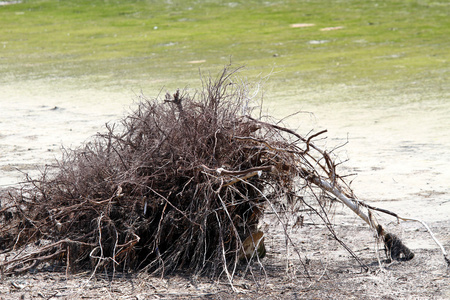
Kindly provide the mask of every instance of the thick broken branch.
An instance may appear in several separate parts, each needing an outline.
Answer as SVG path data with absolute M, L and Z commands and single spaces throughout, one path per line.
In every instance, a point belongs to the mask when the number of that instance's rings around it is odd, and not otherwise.
M 314 174 L 310 174 L 305 176 L 306 179 L 325 191 L 332 194 L 348 207 L 363 220 L 371 227 L 376 230 L 378 224 L 374 224 L 367 214 L 364 213 L 361 209 L 361 205 L 355 200 L 348 197 L 336 186 Z M 308 174 L 309 172 L 303 169 L 304 174 Z
M 360 201 L 347 197 L 338 187 L 323 179 L 316 175 L 312 174 L 306 176 L 306 179 L 323 190 L 333 195 L 348 207 L 374 230 L 383 241 L 388 255 L 394 259 L 399 259 L 402 253 L 404 255 L 404 259 L 407 260 L 413 259 L 414 255 L 401 241 L 398 237 L 384 231 L 381 226 L 375 219 L 371 218 L 370 210 L 369 209 L 368 214 L 364 213 L 361 209 Z M 306 174 L 309 172 L 303 169 L 302 171 Z

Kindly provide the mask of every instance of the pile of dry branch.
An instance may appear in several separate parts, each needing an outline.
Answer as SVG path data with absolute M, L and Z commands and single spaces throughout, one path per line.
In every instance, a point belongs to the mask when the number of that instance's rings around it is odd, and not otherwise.
M 193 96 L 179 91 L 160 100 L 142 100 L 136 110 L 118 124 L 108 125 L 106 133 L 98 135 L 81 149 L 66 150 L 62 159 L 55 168 L 45 171 L 39 180 L 29 178 L 27 184 L 2 196 L 0 211 L 0 251 L 16 253 L 0 263 L 3 275 L 13 274 L 37 268 L 42 263 L 61 263 L 67 270 L 76 271 L 81 269 L 125 271 L 143 269 L 164 274 L 181 269 L 197 274 L 216 276 L 224 272 L 230 274 L 241 261 L 247 262 L 254 255 L 264 256 L 262 237 L 258 224 L 267 208 L 276 211 L 276 207 L 299 207 L 306 191 L 313 185 L 345 202 L 383 236 L 383 229 L 360 209 L 370 209 L 356 200 L 350 190 L 336 172 L 335 164 L 327 153 L 314 145 L 313 140 L 325 132 L 320 132 L 303 137 L 291 130 L 252 116 L 246 84 L 239 81 L 234 70 L 225 69 L 217 78 L 203 80 L 203 89 Z M 406 251 L 403 258 L 410 259 L 413 255 Z M 322 201 L 325 197 L 318 195 L 317 200 Z

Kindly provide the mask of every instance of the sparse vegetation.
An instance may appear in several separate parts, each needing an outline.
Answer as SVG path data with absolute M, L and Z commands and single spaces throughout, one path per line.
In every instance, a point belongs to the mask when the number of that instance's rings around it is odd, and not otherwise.
M 173 89 L 193 82 L 190 75 L 200 66 L 189 61 L 199 61 L 203 71 L 213 71 L 228 63 L 231 58 L 236 65 L 247 65 L 249 74 L 267 73 L 273 68 L 275 72 L 271 78 L 271 88 L 276 92 L 302 85 L 383 83 L 387 84 L 426 80 L 429 87 L 433 81 L 440 82 L 449 69 L 442 63 L 449 60 L 448 30 L 450 26 L 446 1 L 393 1 L 377 2 L 356 0 L 341 2 L 323 0 L 317 1 L 234 1 L 229 3 L 220 1 L 58 1 L 38 0 L 0 7 L 1 80 L 45 78 L 58 78 L 60 82 L 67 80 L 77 81 L 79 86 L 86 84 L 113 88 L 117 83 L 148 88 L 148 81 L 159 80 L 156 89 L 163 85 Z M 295 28 L 290 26 L 299 23 L 315 24 L 311 27 Z M 320 31 L 330 27 L 343 27 L 338 30 Z

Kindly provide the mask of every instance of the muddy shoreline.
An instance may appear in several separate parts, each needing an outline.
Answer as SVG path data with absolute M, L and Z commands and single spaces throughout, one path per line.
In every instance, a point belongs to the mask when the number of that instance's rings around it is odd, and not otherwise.
M 313 299 L 450 299 L 450 284 L 449 271 L 438 248 L 420 224 L 409 222 L 400 222 L 386 215 L 377 216 L 388 228 L 400 236 L 416 255 L 412 261 L 387 263 L 369 228 L 347 209 L 337 205 L 333 220 L 338 234 L 371 270 L 364 273 L 357 262 L 336 242 L 319 222 L 293 230 L 292 234 L 301 250 L 301 259 L 285 252 L 281 228 L 269 226 L 267 242 L 268 254 L 262 265 L 252 265 L 253 274 L 236 278 L 234 293 L 225 278 L 216 283 L 206 279 L 178 276 L 162 279 L 143 274 L 120 275 L 112 282 L 100 274 L 91 278 L 89 274 L 66 274 L 62 272 L 47 272 L 7 278 L 0 283 L 0 299 L 27 299 L 39 297 L 137 299 L 174 299 L 195 298 L 218 299 Z M 403 216 L 422 219 L 427 222 L 446 249 L 450 251 L 450 151 L 450 103 L 439 94 L 435 99 L 414 99 L 420 96 L 410 95 L 409 101 L 402 101 L 391 94 L 391 100 L 318 102 L 302 101 L 286 96 L 282 106 L 277 103 L 276 116 L 281 117 L 295 110 L 308 112 L 285 120 L 304 135 L 310 130 L 328 129 L 327 138 L 318 142 L 323 148 L 331 149 L 342 162 L 338 169 L 341 174 L 358 174 L 352 177 L 352 188 L 359 197 L 373 205 L 391 210 Z M 104 128 L 104 123 L 120 119 L 134 98 L 123 94 L 98 95 L 86 101 L 84 93 L 72 95 L 68 94 L 17 99 L 1 102 L 3 117 L 0 123 L 0 188 L 17 185 L 25 172 L 36 175 L 35 169 L 51 163 L 61 155 L 60 146 L 76 147 Z M 303 273 L 303 265 L 307 262 L 310 273 L 310 278 Z M 302 97 L 309 99 L 315 96 L 312 91 L 306 91 Z M 16 105 L 19 99 L 23 105 Z

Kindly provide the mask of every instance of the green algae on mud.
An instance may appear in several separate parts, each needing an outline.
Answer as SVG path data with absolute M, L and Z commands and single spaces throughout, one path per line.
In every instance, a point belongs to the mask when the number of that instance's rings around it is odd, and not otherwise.
M 448 78 L 448 61 L 450 54 L 448 4 L 444 1 L 392 1 L 380 2 L 356 0 L 348 1 L 236 1 L 232 2 L 214 1 L 99 1 L 61 1 L 37 0 L 0 7 L 0 81 L 14 81 L 27 79 L 60 78 L 82 85 L 105 87 L 120 85 L 144 86 L 153 81 L 160 80 L 163 86 L 178 87 L 192 82 L 192 75 L 199 67 L 206 72 L 219 69 L 231 60 L 238 65 L 245 64 L 254 75 L 271 73 L 272 88 L 276 90 L 299 84 L 312 85 L 352 83 L 407 82 L 426 78 L 430 82 Z M 309 24 L 314 26 L 291 26 L 294 24 Z

